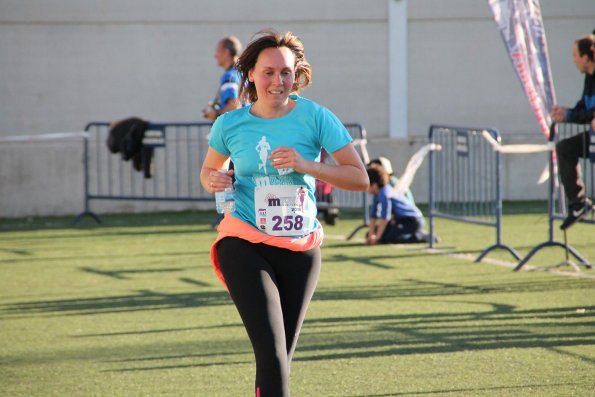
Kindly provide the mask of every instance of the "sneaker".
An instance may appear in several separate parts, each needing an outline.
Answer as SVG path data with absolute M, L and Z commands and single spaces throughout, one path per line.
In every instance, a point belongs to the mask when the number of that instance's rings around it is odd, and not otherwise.
M 561 230 L 566 230 L 577 222 L 585 218 L 587 214 L 593 211 L 593 206 L 592 202 L 588 199 L 586 199 L 585 202 L 572 205 L 569 206 L 567 219 L 565 219 L 560 227 Z

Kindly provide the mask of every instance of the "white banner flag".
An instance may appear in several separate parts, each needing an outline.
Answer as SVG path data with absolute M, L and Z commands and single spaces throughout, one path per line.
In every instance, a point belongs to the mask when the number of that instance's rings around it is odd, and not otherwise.
M 539 0 L 488 0 L 491 7 L 514 68 L 523 88 L 543 134 L 549 138 L 549 126 L 551 122 L 550 111 L 555 102 L 555 95 L 550 66 L 546 40 L 540 8 Z

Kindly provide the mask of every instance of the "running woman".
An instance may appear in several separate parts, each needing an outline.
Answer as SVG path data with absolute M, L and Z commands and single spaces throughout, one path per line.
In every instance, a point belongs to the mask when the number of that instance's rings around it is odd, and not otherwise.
M 366 191 L 369 183 L 366 170 L 358 155 L 344 126 L 332 112 L 320 105 L 297 94 L 311 83 L 311 68 L 305 57 L 303 43 L 290 32 L 283 34 L 268 30 L 259 32 L 241 55 L 236 65 L 241 74 L 241 97 L 251 105 L 224 114 L 215 121 L 211 131 L 208 151 L 201 170 L 201 185 L 211 193 L 222 191 L 232 183 L 231 175 L 235 175 L 236 211 L 225 216 L 218 229 L 219 234 L 211 250 L 211 257 L 216 273 L 227 289 L 239 313 L 253 347 L 256 363 L 255 391 L 256 397 L 288 397 L 290 364 L 305 315 L 319 278 L 321 263 L 320 245 L 323 237 L 322 227 L 316 218 L 315 180 L 319 179 L 340 188 L 355 191 Z M 322 147 L 331 154 L 336 164 L 319 163 Z M 236 169 L 225 174 L 217 172 L 230 157 Z M 259 157 L 265 150 L 268 154 L 266 158 Z

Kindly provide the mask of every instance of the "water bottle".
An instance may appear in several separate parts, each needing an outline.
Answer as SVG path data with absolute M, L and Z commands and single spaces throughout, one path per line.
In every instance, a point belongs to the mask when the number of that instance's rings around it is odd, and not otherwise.
M 215 193 L 216 209 L 218 213 L 222 214 L 227 212 L 231 212 L 235 211 L 235 190 L 232 184 L 223 191 Z M 228 170 L 222 169 L 217 172 L 226 174 Z

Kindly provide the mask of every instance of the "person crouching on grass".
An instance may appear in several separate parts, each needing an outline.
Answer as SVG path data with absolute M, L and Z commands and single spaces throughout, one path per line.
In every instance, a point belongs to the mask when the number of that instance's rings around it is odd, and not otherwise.
M 370 185 L 367 192 L 374 196 L 370 210 L 370 218 L 369 229 L 366 238 L 366 244 L 370 245 L 381 244 L 429 242 L 429 236 L 422 231 L 424 220 L 421 211 L 405 196 L 396 194 L 389 182 L 390 178 L 384 168 L 372 165 L 367 168 Z

